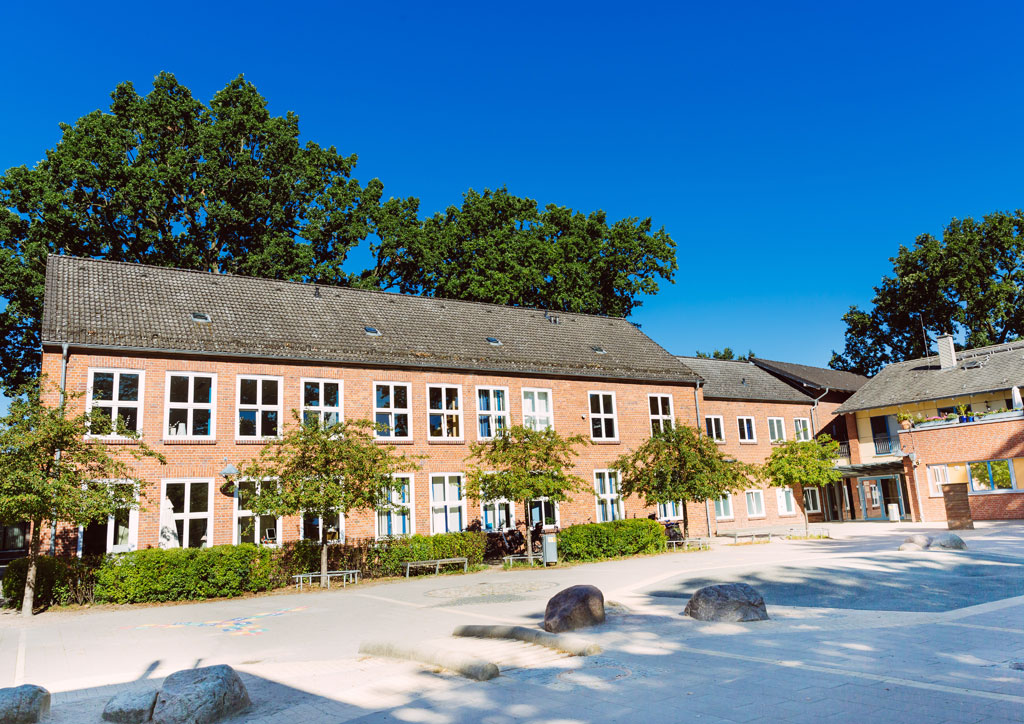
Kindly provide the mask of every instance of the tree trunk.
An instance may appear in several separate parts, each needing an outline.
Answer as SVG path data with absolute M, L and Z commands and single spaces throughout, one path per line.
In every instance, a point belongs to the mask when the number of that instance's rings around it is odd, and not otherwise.
M 801 489 L 804 498 L 803 515 L 805 522 L 805 537 L 809 537 L 809 515 L 806 508 L 806 496 Z M 821 502 L 819 499 L 819 507 L 821 507 Z M 820 493 L 819 496 L 820 499 Z
M 684 500 L 682 505 L 683 513 L 683 535 L 684 539 L 689 538 L 688 519 L 688 514 L 687 505 L 688 501 Z M 709 537 L 710 535 L 710 529 L 709 531 Z
M 34 597 L 36 586 L 38 559 L 41 540 L 41 520 L 32 521 L 32 534 L 30 539 L 29 560 L 26 576 L 22 607 L 21 612 L 22 616 L 29 617 L 33 616 Z
M 530 566 L 532 567 L 534 558 L 532 547 L 532 524 L 530 508 L 530 501 L 526 501 L 525 506 L 526 534 L 525 536 L 528 560 Z
M 320 584 L 321 588 L 327 587 L 328 581 L 327 575 L 328 569 L 328 554 L 327 550 L 328 544 L 326 538 L 326 531 L 321 531 L 321 550 L 320 563 L 321 571 Z

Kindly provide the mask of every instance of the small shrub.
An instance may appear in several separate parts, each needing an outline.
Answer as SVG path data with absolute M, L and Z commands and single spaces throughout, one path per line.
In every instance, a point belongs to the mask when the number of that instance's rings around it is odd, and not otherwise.
M 85 604 L 93 602 L 96 572 L 103 559 L 95 557 L 77 558 L 59 558 L 40 556 L 37 562 L 36 587 L 34 597 L 35 608 L 46 608 L 54 605 Z M 23 600 L 25 582 L 28 568 L 28 558 L 17 558 L 9 563 L 2 582 L 3 596 L 7 605 L 13 608 L 20 608 Z
M 656 521 L 645 518 L 622 520 L 603 523 L 575 525 L 564 529 L 558 533 L 559 556 L 564 560 L 594 561 L 613 557 L 662 552 L 666 549 L 666 537 L 663 525 Z

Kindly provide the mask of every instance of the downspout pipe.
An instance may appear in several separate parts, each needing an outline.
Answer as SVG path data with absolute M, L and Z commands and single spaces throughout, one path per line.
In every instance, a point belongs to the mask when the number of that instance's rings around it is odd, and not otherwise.
M 826 387 L 823 393 L 813 401 L 811 412 L 812 424 L 812 436 L 816 435 L 818 430 L 816 419 L 815 411 L 821 399 L 823 399 L 829 392 L 831 388 Z
M 66 395 L 65 391 L 66 387 L 67 368 L 69 344 L 65 341 L 62 345 L 61 372 L 59 390 L 59 405 L 63 410 L 66 400 Z M 56 518 L 51 523 L 50 555 L 55 557 L 56 551 Z M 56 459 L 59 465 L 61 455 L 61 451 L 57 450 L 56 455 Z
M 695 408 L 697 420 L 697 431 L 699 437 L 702 433 L 701 416 L 700 409 L 699 392 L 702 382 L 698 381 L 695 386 L 694 393 Z M 712 534 L 710 508 L 710 501 L 706 500 L 705 505 L 706 522 L 709 537 L 713 535 L 717 536 L 717 530 Z

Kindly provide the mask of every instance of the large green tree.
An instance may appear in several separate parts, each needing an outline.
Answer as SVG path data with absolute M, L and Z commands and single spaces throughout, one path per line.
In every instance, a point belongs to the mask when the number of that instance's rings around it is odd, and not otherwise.
M 804 441 L 790 440 L 774 447 L 769 457 L 761 467 L 760 471 L 761 477 L 771 485 L 777 487 L 787 487 L 795 491 L 812 487 L 819 488 L 837 482 L 843 478 L 841 472 L 835 468 L 835 462 L 839 455 L 839 443 L 826 434 L 819 434 L 815 439 Z M 806 510 L 804 510 L 805 529 L 810 528 Z
M 140 442 L 132 445 L 107 445 L 99 439 L 86 437 L 89 433 L 105 435 L 116 425 L 119 437 L 136 437 L 135 433 L 126 429 L 121 419 L 113 421 L 100 415 L 72 414 L 66 404 L 44 404 L 44 385 L 37 382 L 23 388 L 17 398 L 11 401 L 9 413 L 0 420 L 0 523 L 11 524 L 27 521 L 31 524 L 29 559 L 22 609 L 22 615 L 32 616 L 37 567 L 43 523 L 83 526 L 138 507 L 141 482 L 134 474 L 133 461 L 148 456 L 163 462 L 164 458 Z
M 842 353 L 833 353 L 830 367 L 871 375 L 890 363 L 933 354 L 925 335 L 946 332 L 954 333 L 968 348 L 1012 341 L 1024 334 L 1024 211 L 990 213 L 979 221 L 971 218 L 951 220 L 939 240 L 928 234 L 919 236 L 911 248 L 901 246 L 896 256 L 890 259 L 894 268 L 875 289 L 870 311 L 852 305 L 842 319 L 846 324 L 845 347 Z
M 551 204 L 541 210 L 535 200 L 514 196 L 505 189 L 466 192 L 461 205 L 452 207 L 420 221 L 407 202 L 393 201 L 383 204 L 378 230 L 379 238 L 372 243 L 377 265 L 364 273 L 360 283 L 433 296 L 626 317 L 641 303 L 639 296 L 658 292 L 658 278 L 671 282 L 677 267 L 674 242 L 664 228 L 654 230 L 651 218 L 626 218 L 610 224 L 603 210 L 586 213 Z
M 61 124 L 62 139 L 33 168 L 15 167 L 0 176 L 0 298 L 8 301 L 0 316 L 0 382 L 9 390 L 34 376 L 39 366 L 41 317 L 46 255 L 55 253 L 284 279 L 344 283 L 349 280 L 342 268 L 347 252 L 370 234 L 381 215 L 382 183 L 375 179 L 364 185 L 351 177 L 357 157 L 340 155 L 335 148 L 299 142 L 299 119 L 293 112 L 274 117 L 254 85 L 238 76 L 204 105 L 169 73 L 161 73 L 147 96 L 140 95 L 129 82 L 115 88 L 108 112 L 94 111 L 72 124 Z M 401 214 L 411 201 L 391 201 L 388 209 Z

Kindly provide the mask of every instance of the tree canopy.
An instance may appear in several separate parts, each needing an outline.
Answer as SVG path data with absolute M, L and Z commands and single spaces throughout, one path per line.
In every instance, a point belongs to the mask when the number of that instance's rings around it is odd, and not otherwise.
M 730 347 L 726 347 L 722 350 L 715 349 L 711 354 L 697 350 L 695 353 L 695 357 L 703 359 L 727 360 L 748 361 L 756 357 L 756 354 L 750 349 L 746 355 L 737 356 Z
M 432 296 L 625 317 L 641 304 L 639 296 L 658 292 L 658 278 L 671 282 L 677 267 L 674 242 L 663 228 L 653 231 L 652 219 L 626 218 L 610 224 L 603 210 L 586 213 L 551 204 L 540 210 L 536 200 L 514 196 L 505 188 L 466 192 L 461 206 L 449 206 L 444 212 L 419 220 L 396 200 L 384 204 L 378 239 L 372 243 L 377 265 L 363 274 L 359 283 Z
M 872 376 L 887 364 L 932 354 L 926 333 L 951 332 L 969 348 L 1011 341 L 1024 334 L 1024 211 L 987 214 L 981 221 L 970 218 L 951 220 L 939 240 L 928 234 L 918 236 L 912 247 L 901 246 L 896 256 L 890 259 L 893 266 L 892 275 L 883 276 L 867 311 L 853 305 L 843 317 L 846 326 L 844 351 L 832 355 L 830 367 Z
M 334 148 L 299 142 L 299 118 L 293 113 L 273 117 L 255 86 L 239 75 L 204 105 L 169 73 L 159 74 L 149 95 L 141 96 L 129 82 L 114 89 L 109 112 L 94 111 L 70 125 L 61 123 L 62 138 L 34 168 L 13 167 L 0 177 L 0 296 L 9 302 L 0 315 L 0 367 L 7 390 L 30 379 L 39 370 L 40 328 L 46 255 L 55 253 L 282 279 L 345 283 L 349 278 L 342 268 L 347 252 L 367 237 L 381 213 L 382 184 L 377 178 L 364 185 L 352 178 L 357 156 L 343 156 Z M 388 209 L 401 210 L 408 202 L 392 201 Z
M 811 487 L 820 487 L 842 480 L 842 473 L 835 468 L 835 462 L 839 455 L 839 443 L 823 432 L 813 439 L 803 441 L 789 440 L 774 447 L 769 457 L 761 467 L 761 477 L 771 485 L 778 487 L 788 487 L 796 490 Z M 807 524 L 806 511 L 804 517 Z
M 684 424 L 665 428 L 645 441 L 633 451 L 620 456 L 613 465 L 620 473 L 620 491 L 623 496 L 638 495 L 650 506 L 680 501 L 683 512 L 684 535 L 688 535 L 688 514 L 685 503 L 717 499 L 727 492 L 748 486 L 755 471 L 751 466 L 726 458 L 713 439 L 700 433 L 697 429 Z
M 32 528 L 29 549 L 30 560 L 22 612 L 30 616 L 33 608 L 36 563 L 40 550 L 40 534 L 44 522 L 85 526 L 113 515 L 118 511 L 138 508 L 141 482 L 135 475 L 131 463 L 142 457 L 152 457 L 162 462 L 164 458 L 143 444 L 108 446 L 98 439 L 86 437 L 89 433 L 104 434 L 121 421 L 104 420 L 101 415 L 69 414 L 66 405 L 44 405 L 44 387 L 38 383 L 23 388 L 20 395 L 11 401 L 8 414 L 0 419 L 0 515 L 0 523 L 31 522 Z M 118 436 L 131 437 L 135 435 L 119 425 Z

